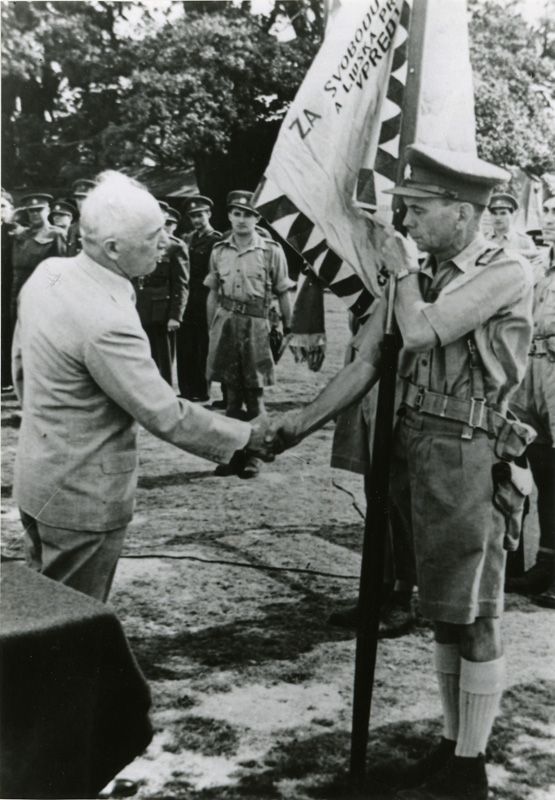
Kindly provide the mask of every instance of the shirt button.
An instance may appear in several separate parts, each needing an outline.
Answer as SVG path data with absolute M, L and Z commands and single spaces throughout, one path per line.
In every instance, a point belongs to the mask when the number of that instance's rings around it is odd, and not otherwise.
M 428 360 L 426 359 L 422 359 L 421 363 L 423 366 L 427 366 L 428 364 Z

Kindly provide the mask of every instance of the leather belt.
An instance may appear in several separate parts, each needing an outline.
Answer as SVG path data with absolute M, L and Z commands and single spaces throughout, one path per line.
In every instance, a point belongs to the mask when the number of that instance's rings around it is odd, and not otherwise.
M 267 314 L 267 311 L 265 302 L 263 298 L 256 298 L 256 299 L 243 302 L 239 301 L 220 295 L 219 298 L 219 305 L 223 308 L 234 313 L 254 317 L 266 318 Z
M 471 438 L 471 433 L 473 429 L 477 428 L 496 436 L 506 420 L 504 416 L 487 406 L 484 399 L 473 398 L 466 400 L 434 392 L 405 380 L 403 384 L 402 401 L 406 406 L 422 413 L 463 423 L 470 429 L 470 436 L 463 438 Z

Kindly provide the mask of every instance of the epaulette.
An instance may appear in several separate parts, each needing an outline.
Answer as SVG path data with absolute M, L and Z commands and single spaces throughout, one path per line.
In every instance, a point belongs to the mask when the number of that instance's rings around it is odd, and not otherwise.
M 475 263 L 475 266 L 485 266 L 489 264 L 494 258 L 505 251 L 504 247 L 500 247 L 497 243 L 492 242 L 487 248 L 478 258 Z

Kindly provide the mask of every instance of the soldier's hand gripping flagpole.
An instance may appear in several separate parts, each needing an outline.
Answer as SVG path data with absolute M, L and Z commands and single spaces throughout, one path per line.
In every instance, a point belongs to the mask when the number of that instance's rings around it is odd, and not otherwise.
M 358 607 L 359 611 L 355 664 L 350 764 L 351 782 L 360 789 L 364 786 L 366 771 L 366 756 L 376 662 L 380 611 L 384 573 L 385 547 L 388 530 L 388 502 L 397 362 L 400 341 L 394 318 L 394 309 L 397 279 L 391 274 L 388 286 L 388 310 L 382 350 L 382 365 L 374 429 L 374 439 L 371 463 L 365 474 L 365 493 L 367 504 L 361 566 Z M 409 67 L 404 94 L 397 177 L 400 181 L 404 172 L 403 154 L 405 145 L 414 140 L 416 132 L 421 75 L 421 64 L 428 9 L 428 0 L 413 0 L 409 34 L 408 63 Z M 402 231 L 403 205 L 395 197 L 393 225 L 397 231 Z

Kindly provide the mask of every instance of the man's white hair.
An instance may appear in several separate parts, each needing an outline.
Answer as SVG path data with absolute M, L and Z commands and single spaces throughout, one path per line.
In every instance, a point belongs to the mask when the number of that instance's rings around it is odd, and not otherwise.
M 151 219 L 157 212 L 163 221 L 163 216 L 157 201 L 139 182 L 119 172 L 109 170 L 100 173 L 96 179 L 97 184 L 87 195 L 80 210 L 80 225 L 83 241 L 100 242 L 115 236 L 133 236 L 140 233 L 146 219 Z

